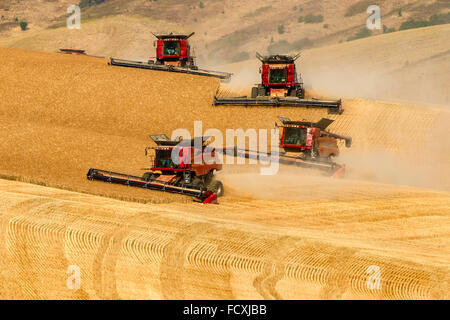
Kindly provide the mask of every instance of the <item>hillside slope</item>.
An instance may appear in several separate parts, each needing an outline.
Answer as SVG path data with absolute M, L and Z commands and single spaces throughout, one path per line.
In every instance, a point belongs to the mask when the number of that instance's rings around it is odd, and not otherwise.
M 306 87 L 311 90 L 328 94 L 335 97 L 360 98 L 391 101 L 410 105 L 433 106 L 449 110 L 450 106 L 450 78 L 445 70 L 450 69 L 450 25 L 441 25 L 392 33 L 319 48 L 303 50 L 296 64 L 303 78 Z M 220 67 L 235 73 L 229 86 L 233 90 L 242 87 L 248 88 L 261 80 L 258 71 L 261 62 L 253 57 L 249 60 Z M 249 90 L 241 93 L 249 94 Z
M 210 78 L 108 66 L 105 59 L 14 49 L 0 49 L 0 177 L 35 183 L 0 180 L 0 298 L 35 299 L 94 299 L 98 298 L 185 299 L 449 299 L 449 231 L 450 152 L 449 133 L 449 112 L 445 109 L 351 98 L 343 101 L 345 112 L 341 115 L 327 115 L 325 110 L 279 108 L 212 107 L 211 103 L 220 83 Z M 278 176 L 261 176 L 255 166 L 228 166 L 219 174 L 227 192 L 218 205 L 202 206 L 187 197 L 135 189 L 86 180 L 86 173 L 90 166 L 138 175 L 149 164 L 143 149 L 150 144 L 147 134 L 164 133 L 170 135 L 176 128 L 185 128 L 192 132 L 194 120 L 203 120 L 203 129 L 272 128 L 277 115 L 312 120 L 328 117 L 337 120 L 329 127 L 332 131 L 353 136 L 354 146 L 350 149 L 343 148 L 340 160 L 347 164 L 347 179 L 335 180 L 295 168 L 281 167 Z M 74 291 L 66 288 L 67 268 L 71 265 L 80 266 L 82 287 Z M 367 287 L 369 266 L 379 266 L 381 271 L 381 288 L 373 291 Z M 357 40 L 351 50 L 365 50 L 366 42 Z M 330 52 L 349 52 L 340 47 Z M 404 57 L 418 62 L 418 57 Z M 425 187 L 430 189 L 408 187 L 404 185 Z
M 218 206 L 178 205 L 141 205 L 15 182 L 0 180 L 0 298 L 5 299 L 370 299 L 449 299 L 449 258 L 449 194 L 406 188 L 358 184 L 351 198 L 346 201 L 258 201 L 234 202 Z M 70 266 L 80 267 L 81 289 L 71 290 L 66 284 L 71 274 L 66 272 Z M 371 275 L 370 265 L 380 269 L 380 287 L 371 290 L 367 285 Z
M 99 168 L 139 175 L 143 173 L 140 169 L 148 166 L 148 160 L 144 155 L 144 148 L 151 144 L 147 134 L 164 133 L 170 135 L 174 129 L 185 128 L 193 133 L 194 120 L 203 120 L 203 129 L 216 128 L 223 132 L 227 129 L 272 128 L 277 115 L 295 118 L 299 117 L 317 120 L 324 116 L 336 119 L 330 129 L 353 137 L 354 147 L 343 151 L 343 159 L 351 164 L 349 171 L 356 170 L 354 178 L 369 178 L 382 182 L 417 185 L 448 190 L 448 182 L 443 173 L 449 170 L 446 164 L 450 153 L 448 143 L 435 139 L 436 135 L 445 134 L 448 130 L 448 113 L 437 109 L 408 107 L 389 103 L 358 100 L 344 100 L 345 113 L 340 116 L 329 116 L 324 110 L 280 108 L 211 107 L 213 96 L 219 84 L 214 79 L 144 70 L 111 67 L 102 59 L 8 49 L 0 49 L 0 59 L 4 62 L 1 68 L 3 76 L 0 82 L 0 115 L 2 132 L 7 133 L 0 137 L 0 174 L 38 183 L 79 191 L 136 199 L 142 201 L 165 201 L 161 194 L 89 182 L 85 176 L 90 167 Z M 400 122 L 402 128 L 392 131 Z M 170 194 L 167 199 L 178 199 Z M 423 151 L 417 154 L 417 148 Z
M 244 2 L 237 0 L 172 0 L 158 1 L 136 0 L 127 1 L 113 0 L 106 0 L 97 5 L 81 7 L 82 30 L 70 30 L 66 28 L 67 7 L 75 2 L 65 1 L 24 0 L 15 2 L 0 0 L 0 30 L 1 46 L 26 48 L 42 51 L 55 51 L 57 45 L 66 47 L 75 45 L 79 48 L 102 49 L 101 55 L 117 55 L 123 53 L 123 48 L 127 48 L 134 39 L 144 39 L 140 42 L 133 42 L 134 49 L 140 54 L 141 46 L 145 48 L 154 41 L 150 32 L 196 32 L 193 42 L 197 49 L 196 53 L 202 63 L 241 60 L 256 51 L 265 52 L 271 44 L 280 47 L 280 43 L 287 43 L 297 50 L 305 47 L 305 38 L 309 46 L 322 46 L 345 41 L 365 27 L 368 16 L 366 10 L 372 2 L 365 0 L 346 0 L 337 2 L 333 0 L 249 0 Z M 388 1 L 384 0 L 376 2 L 381 8 L 382 24 L 389 28 L 399 28 L 402 23 L 410 19 L 427 20 L 434 14 L 446 13 L 450 8 L 447 0 L 404 0 Z M 299 22 L 299 18 L 305 19 L 308 15 L 323 18 L 315 23 Z M 29 21 L 28 31 L 21 31 L 17 21 Z M 104 30 L 92 29 L 91 22 L 95 25 L 102 24 Z M 383 30 L 375 30 L 372 34 L 380 34 Z

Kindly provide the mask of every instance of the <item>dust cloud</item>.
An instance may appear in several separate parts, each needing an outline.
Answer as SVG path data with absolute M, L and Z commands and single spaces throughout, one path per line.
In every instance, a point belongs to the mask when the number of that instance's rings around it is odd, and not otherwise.
M 335 179 L 328 175 L 311 169 L 281 165 L 278 174 L 265 176 L 259 174 L 259 165 L 251 165 L 233 168 L 225 168 L 222 172 L 218 173 L 218 178 L 223 182 L 226 189 L 226 196 L 252 199 L 265 200 L 304 201 L 343 201 L 353 199 L 355 194 L 360 188 L 365 186 L 364 182 L 353 179 Z M 366 185 L 381 190 L 385 186 L 374 187 L 373 182 Z

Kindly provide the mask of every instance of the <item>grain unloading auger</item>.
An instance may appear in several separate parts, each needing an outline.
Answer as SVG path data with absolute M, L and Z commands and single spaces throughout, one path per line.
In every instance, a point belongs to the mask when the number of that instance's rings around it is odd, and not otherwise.
M 223 169 L 221 164 L 208 164 L 204 162 L 202 156 L 205 151 L 209 137 L 201 137 L 190 140 L 171 140 L 164 134 L 149 136 L 158 146 L 146 148 L 146 155 L 149 150 L 154 150 L 154 154 L 151 158 L 152 167 L 144 169 L 147 170 L 142 177 L 126 174 L 91 168 L 86 175 L 88 179 L 129 186 L 172 193 L 176 193 L 194 197 L 200 202 L 204 204 L 212 203 L 218 204 L 218 197 L 223 196 L 223 187 L 222 183 L 214 178 L 215 171 Z M 178 161 L 173 161 L 173 155 L 176 155 Z M 214 151 L 211 151 L 211 157 L 214 157 Z
M 167 35 L 154 35 L 157 39 L 155 44 L 156 48 L 156 59 L 146 62 L 126 60 L 122 59 L 110 58 L 109 65 L 116 66 L 136 68 L 152 70 L 190 74 L 218 78 L 222 81 L 226 82 L 230 80 L 232 73 L 201 69 L 195 64 L 195 59 L 191 54 L 188 40 L 194 33 L 194 32 L 188 35 L 175 35 L 171 33 Z
M 269 162 L 278 160 L 281 164 L 291 165 L 320 170 L 326 174 L 339 179 L 345 175 L 345 165 L 333 161 L 340 153 L 338 145 L 338 140 L 344 140 L 347 148 L 351 147 L 352 142 L 352 138 L 327 131 L 326 129 L 334 120 L 323 118 L 319 122 L 301 121 L 292 121 L 288 118 L 282 117 L 278 117 L 282 125 L 276 123 L 276 127 L 281 128 L 279 148 L 278 152 L 272 153 L 262 153 L 257 151 L 237 148 L 226 148 L 218 151 L 230 155 Z
M 321 108 L 326 108 L 330 114 L 341 114 L 343 111 L 341 100 L 331 100 L 305 99 L 305 92 L 301 76 L 297 76 L 295 61 L 299 58 L 300 54 L 294 56 L 282 55 L 262 56 L 256 52 L 256 57 L 261 61 L 262 65 L 260 70 L 261 76 L 261 83 L 252 88 L 251 98 L 245 97 L 214 97 L 214 106 L 225 105 L 241 105 L 249 107 L 254 106 L 264 106 L 279 107 L 283 106 L 294 107 Z

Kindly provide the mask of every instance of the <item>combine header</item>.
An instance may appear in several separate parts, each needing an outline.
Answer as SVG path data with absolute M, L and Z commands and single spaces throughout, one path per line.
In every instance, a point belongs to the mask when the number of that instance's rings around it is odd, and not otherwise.
M 276 155 L 279 159 L 279 163 L 317 169 L 336 178 L 340 178 L 344 176 L 345 172 L 345 165 L 338 164 L 334 160 L 339 154 L 338 140 L 344 140 L 347 148 L 351 147 L 352 141 L 352 137 L 339 135 L 325 130 L 334 120 L 323 118 L 316 123 L 305 121 L 292 121 L 288 118 L 278 117 L 282 125 L 276 123 L 276 127 L 281 128 L 281 133 L 279 146 L 279 150 L 277 154 L 262 154 L 256 151 L 234 148 L 234 150 L 227 149 L 223 150 L 229 155 L 231 150 L 235 156 L 268 161 Z
M 231 73 L 199 69 L 195 62 L 194 58 L 191 54 L 188 40 L 194 33 L 194 32 L 188 35 L 175 35 L 171 33 L 168 35 L 157 35 L 153 34 L 157 39 L 155 44 L 156 48 L 156 59 L 146 62 L 134 61 L 112 58 L 110 58 L 109 65 L 116 66 L 137 68 L 161 71 L 184 73 L 218 78 L 224 81 L 229 81 L 231 77 Z
M 256 57 L 261 61 L 262 65 L 260 69 L 262 80 L 257 86 L 252 88 L 251 98 L 245 97 L 234 97 L 229 98 L 225 97 L 215 97 L 214 101 L 214 105 L 233 105 L 256 106 L 264 106 L 281 107 L 279 106 L 322 108 L 327 108 L 329 113 L 340 114 L 343 112 L 341 100 L 334 101 L 330 101 L 314 99 L 309 100 L 305 99 L 305 92 L 301 76 L 297 76 L 295 61 L 299 58 L 300 54 L 293 56 L 282 55 L 262 56 L 256 52 Z
M 149 136 L 158 145 L 155 147 L 149 147 L 145 150 L 147 156 L 149 150 L 154 150 L 154 155 L 151 156 L 152 167 L 144 170 L 148 170 L 142 177 L 91 168 L 86 175 L 89 180 L 95 180 L 124 185 L 187 195 L 195 197 L 200 202 L 205 204 L 210 203 L 218 203 L 217 198 L 223 195 L 223 186 L 221 182 L 214 179 L 214 171 L 223 169 L 221 164 L 206 164 L 203 160 L 203 153 L 208 152 L 207 148 L 209 137 L 199 137 L 192 140 L 171 140 L 164 134 Z M 176 155 L 178 161 L 174 161 L 172 155 Z M 199 164 L 195 164 L 197 159 L 201 159 Z M 214 157 L 214 151 L 211 151 L 211 157 Z
M 85 50 L 77 49 L 69 49 L 61 48 L 63 49 L 59 49 L 58 53 L 74 55 L 80 55 L 99 58 L 105 58 L 102 56 L 88 55 Z

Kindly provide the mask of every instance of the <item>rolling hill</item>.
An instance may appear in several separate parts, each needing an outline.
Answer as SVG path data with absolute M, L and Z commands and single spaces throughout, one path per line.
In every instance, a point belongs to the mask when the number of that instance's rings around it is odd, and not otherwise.
M 217 79 L 108 66 L 105 59 L 19 49 L 0 48 L 0 87 L 0 214 L 0 297 L 6 299 L 308 299 L 448 299 L 449 286 L 448 247 L 449 243 L 450 147 L 448 142 L 449 112 L 446 107 L 363 99 L 347 90 L 343 115 L 327 115 L 324 110 L 280 108 L 214 107 L 210 104 L 220 85 Z M 262 177 L 254 166 L 228 166 L 219 174 L 227 192 L 218 205 L 203 206 L 185 197 L 88 181 L 85 174 L 90 166 L 138 175 L 147 164 L 143 149 L 150 144 L 147 134 L 170 133 L 179 127 L 192 131 L 194 120 L 203 120 L 203 129 L 272 128 L 277 115 L 315 120 L 325 116 L 336 120 L 329 129 L 353 137 L 354 147 L 342 150 L 341 160 L 347 164 L 348 176 L 342 180 L 334 180 L 297 168 L 281 167 L 278 175 Z M 344 68 L 347 60 L 372 52 L 374 57 L 382 57 L 383 47 L 370 51 L 369 40 L 386 44 L 404 40 L 403 48 L 440 31 L 445 31 L 446 25 L 370 38 L 304 53 L 302 65 L 319 58 L 329 65 L 338 58 L 344 62 L 335 68 Z M 394 66 L 405 59 L 419 67 L 421 58 L 412 53 L 402 55 L 385 56 L 385 71 L 401 74 Z M 70 265 L 80 267 L 82 283 L 80 290 L 69 290 L 66 284 Z M 380 267 L 381 287 L 372 291 L 367 285 L 371 266 Z M 427 57 L 446 51 L 440 38 L 426 43 L 435 43 Z M 434 70 L 445 69 L 446 58 L 431 59 Z M 370 69 L 374 58 L 361 58 L 358 62 L 363 69 Z M 311 94 L 325 94 L 314 79 Z M 241 92 L 249 89 L 243 80 L 234 84 Z M 409 40 L 395 38 L 401 34 Z
M 300 50 L 306 47 L 319 47 L 345 41 L 359 32 L 365 26 L 368 15 L 365 10 L 372 2 L 365 0 L 347 0 L 338 2 L 330 0 L 280 0 L 270 1 L 250 0 L 245 2 L 233 0 L 180 0 L 152 1 L 142 0 L 122 1 L 116 0 L 94 1 L 81 1 L 81 3 L 99 3 L 95 5 L 83 5 L 81 9 L 82 30 L 71 30 L 66 27 L 67 7 L 75 3 L 68 1 L 49 1 L 27 0 L 13 2 L 2 0 L 0 4 L 0 36 L 0 46 L 16 47 L 44 51 L 54 51 L 61 47 L 76 46 L 100 55 L 115 55 L 129 54 L 131 59 L 134 53 L 146 59 L 154 50 L 149 50 L 153 40 L 150 32 L 197 32 L 196 36 L 192 39 L 201 64 L 214 64 L 247 59 L 253 55 L 255 51 L 266 52 L 270 46 L 280 49 L 288 43 L 292 50 Z M 376 2 L 381 7 L 382 25 L 398 30 L 401 24 L 412 19 L 417 21 L 428 20 L 432 15 L 446 13 L 450 8 L 447 0 L 398 0 L 394 2 L 385 0 Z M 23 32 L 18 25 L 18 21 L 27 21 L 29 30 Z M 374 30 L 372 34 L 381 34 L 383 30 Z M 298 22 L 304 20 L 317 23 Z

